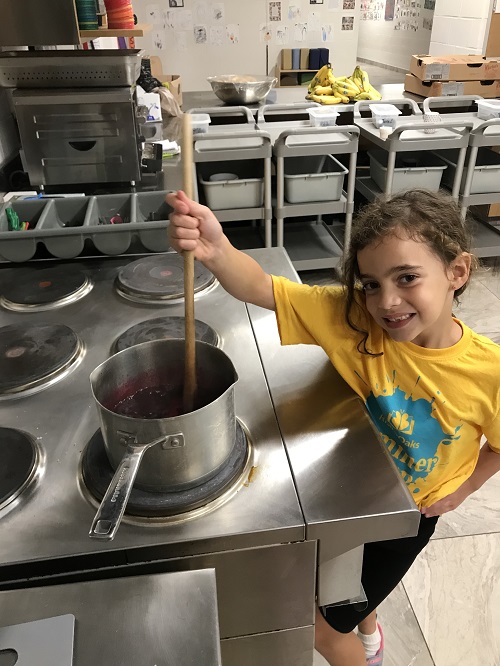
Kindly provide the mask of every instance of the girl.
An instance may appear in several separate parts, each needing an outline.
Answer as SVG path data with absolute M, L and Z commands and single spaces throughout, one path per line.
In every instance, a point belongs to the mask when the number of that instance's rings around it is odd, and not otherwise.
M 252 258 L 233 248 L 211 210 L 188 199 L 183 192 L 166 196 L 174 211 L 170 217 L 169 238 L 176 251 L 193 250 L 196 258 L 215 274 L 225 289 L 238 299 L 275 311 L 282 344 L 315 344 L 322 347 L 345 380 L 364 401 L 369 414 L 423 516 L 417 537 L 367 544 L 364 550 L 362 583 L 369 603 L 362 612 L 350 605 L 317 610 L 315 647 L 332 666 L 381 666 L 383 655 L 383 636 L 376 619 L 376 609 L 400 581 L 431 537 L 439 515 L 454 509 L 500 469 L 500 384 L 497 370 L 500 365 L 500 346 L 475 333 L 452 315 L 453 301 L 466 289 L 475 261 L 470 253 L 470 237 L 456 203 L 447 195 L 415 190 L 367 205 L 353 225 L 351 245 L 344 266 L 343 287 L 311 287 L 266 274 Z M 480 447 L 482 434 L 488 440 Z

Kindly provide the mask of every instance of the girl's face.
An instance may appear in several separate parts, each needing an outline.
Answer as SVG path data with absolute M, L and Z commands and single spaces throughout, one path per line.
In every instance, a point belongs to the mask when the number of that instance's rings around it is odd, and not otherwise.
M 375 244 L 371 244 L 358 252 L 357 259 L 369 314 L 397 342 L 412 342 L 422 347 L 443 348 L 454 344 L 461 338 L 461 328 L 451 317 L 454 291 L 467 282 L 470 265 L 470 255 L 464 253 L 458 257 L 447 267 L 431 250 L 426 243 L 413 240 L 404 236 L 390 235 Z

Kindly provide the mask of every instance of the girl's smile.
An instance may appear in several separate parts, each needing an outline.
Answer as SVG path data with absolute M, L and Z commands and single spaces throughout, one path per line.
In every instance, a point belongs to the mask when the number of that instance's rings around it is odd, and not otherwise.
M 450 347 L 461 338 L 461 328 L 452 317 L 453 292 L 465 283 L 468 277 L 470 258 L 465 252 L 446 267 L 424 242 L 392 234 L 378 243 L 369 245 L 358 252 L 357 259 L 368 311 L 374 319 L 397 342 L 412 342 L 422 347 L 437 348 Z

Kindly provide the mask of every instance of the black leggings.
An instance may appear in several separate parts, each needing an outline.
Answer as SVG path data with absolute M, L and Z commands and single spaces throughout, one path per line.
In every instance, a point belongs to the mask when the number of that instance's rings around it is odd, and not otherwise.
M 361 581 L 368 601 L 364 604 L 354 604 L 338 606 L 325 607 L 321 610 L 327 622 L 336 630 L 342 633 L 349 633 L 376 608 L 387 597 L 403 578 L 420 552 L 425 548 L 435 529 L 438 517 L 427 518 L 422 515 L 420 523 L 418 534 L 412 537 L 365 544 L 364 549 Z

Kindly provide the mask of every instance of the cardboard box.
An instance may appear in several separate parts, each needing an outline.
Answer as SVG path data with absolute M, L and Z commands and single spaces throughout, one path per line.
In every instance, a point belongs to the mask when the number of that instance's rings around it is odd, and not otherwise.
M 163 83 L 169 83 L 169 89 L 180 106 L 182 106 L 182 96 L 181 79 L 180 75 L 174 74 L 164 74 L 162 71 L 162 66 L 161 59 L 157 56 L 151 56 L 149 58 L 151 66 L 151 72 L 153 76 Z
M 486 57 L 496 57 L 500 56 L 500 15 L 497 8 L 497 12 L 491 14 L 491 19 L 487 42 L 486 50 L 485 53 Z
M 484 81 L 422 81 L 412 74 L 405 75 L 404 90 L 424 97 L 429 97 L 469 95 L 477 95 L 484 98 L 494 98 L 500 96 L 500 80 Z
M 473 207 L 474 211 L 478 213 L 480 218 L 487 220 L 490 218 L 496 218 L 500 217 L 500 203 L 495 203 L 491 204 L 488 204 L 476 206 Z
M 410 63 L 410 72 L 422 81 L 476 81 L 500 79 L 500 60 L 488 59 L 481 55 L 454 55 L 444 56 L 412 55 Z

